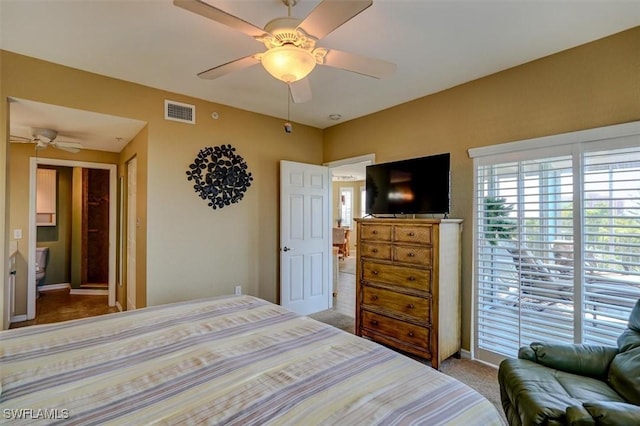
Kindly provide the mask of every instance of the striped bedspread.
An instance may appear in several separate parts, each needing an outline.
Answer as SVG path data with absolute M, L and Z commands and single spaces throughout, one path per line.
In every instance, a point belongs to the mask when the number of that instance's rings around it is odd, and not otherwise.
M 500 417 L 491 403 L 469 387 L 420 363 L 374 343 L 305 317 L 299 316 L 279 306 L 251 296 L 239 296 L 184 302 L 68 322 L 9 330 L 0 333 L 0 423 L 21 419 L 15 424 L 113 424 L 134 425 L 157 424 L 195 424 L 380 425 L 438 424 L 479 425 L 502 424 Z

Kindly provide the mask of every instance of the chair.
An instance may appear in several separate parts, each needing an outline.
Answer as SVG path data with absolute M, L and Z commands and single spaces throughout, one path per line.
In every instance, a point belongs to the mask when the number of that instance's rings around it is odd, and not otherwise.
M 350 237 L 351 231 L 350 229 L 346 229 L 345 234 L 345 256 L 348 257 L 350 256 Z
M 546 304 L 553 303 L 558 300 L 572 300 L 573 294 L 573 283 L 570 277 L 565 274 L 561 274 L 553 265 L 547 265 L 525 248 L 506 248 L 513 258 L 515 269 L 519 274 L 522 293 L 535 299 L 539 299 L 539 303 Z
M 510 358 L 501 362 L 498 373 L 502 406 L 510 425 L 622 425 L 640 424 L 640 331 L 640 300 L 637 300 L 629 318 L 628 327 L 617 339 L 617 346 L 578 344 L 556 344 L 536 342 L 520 348 L 517 359 Z
M 333 228 L 333 246 L 338 248 L 338 257 L 344 259 L 345 256 L 348 256 L 348 234 L 349 230 L 345 228 Z

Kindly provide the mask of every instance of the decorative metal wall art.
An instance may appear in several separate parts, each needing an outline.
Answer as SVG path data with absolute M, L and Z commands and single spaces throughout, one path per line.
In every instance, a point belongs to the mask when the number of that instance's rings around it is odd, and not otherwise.
M 208 205 L 214 209 L 221 208 L 240 201 L 251 184 L 253 178 L 251 173 L 247 171 L 248 167 L 243 157 L 235 153 L 236 149 L 229 144 L 213 147 L 205 147 L 200 151 L 186 173 L 188 181 L 194 181 L 193 189 L 204 200 L 208 200 Z

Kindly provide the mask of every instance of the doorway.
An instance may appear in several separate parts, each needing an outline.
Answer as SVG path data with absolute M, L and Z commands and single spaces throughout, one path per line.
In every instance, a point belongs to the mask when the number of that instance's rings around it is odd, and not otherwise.
M 332 182 L 331 188 L 332 212 L 331 236 L 336 230 L 336 235 L 343 235 L 340 230 L 344 229 L 349 237 L 347 241 L 348 247 L 343 255 L 333 254 L 333 269 L 332 273 L 334 294 L 333 302 L 334 308 L 338 313 L 351 317 L 355 317 L 355 294 L 356 280 L 355 263 L 358 246 L 354 243 L 357 239 L 355 223 L 352 219 L 363 217 L 363 207 L 365 183 L 366 179 L 366 166 L 375 163 L 375 154 L 370 154 L 326 163 L 329 168 Z
M 108 236 L 109 228 L 109 204 L 114 201 L 109 197 L 109 171 L 101 169 L 82 169 L 82 219 L 81 270 L 80 288 L 89 289 L 108 289 L 108 259 L 109 240 Z
M 106 278 L 108 290 L 108 306 L 115 306 L 116 225 L 116 170 L 116 164 L 95 163 L 45 158 L 30 158 L 29 199 L 29 220 L 28 265 L 36 265 L 37 220 L 36 207 L 36 186 L 38 166 L 59 166 L 91 170 L 102 170 L 106 173 L 104 177 L 105 181 L 104 186 L 108 192 L 107 199 L 112 200 L 104 210 L 105 219 L 108 229 L 105 236 L 108 244 L 104 249 L 107 255 L 106 265 Z M 36 269 L 29 267 L 27 275 L 27 320 L 34 319 L 36 314 Z

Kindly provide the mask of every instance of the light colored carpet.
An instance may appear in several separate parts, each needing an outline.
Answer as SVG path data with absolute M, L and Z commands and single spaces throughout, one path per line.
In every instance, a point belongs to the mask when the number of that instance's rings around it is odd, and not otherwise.
M 322 311 L 308 316 L 320 322 L 326 323 L 340 329 L 350 333 L 354 335 L 355 318 L 342 314 L 333 309 Z
M 491 366 L 469 359 L 457 359 L 452 357 L 442 362 L 440 367 L 440 371 L 445 374 L 455 378 L 473 388 L 492 402 L 507 424 L 501 404 L 497 374 L 497 369 Z M 333 309 L 329 309 L 308 316 L 314 319 L 341 329 L 353 334 L 355 322 L 354 318 L 340 313 Z

